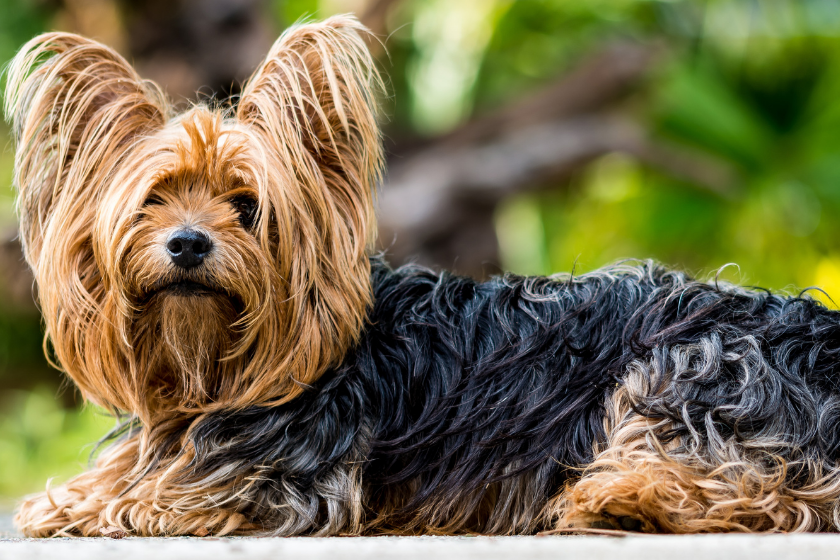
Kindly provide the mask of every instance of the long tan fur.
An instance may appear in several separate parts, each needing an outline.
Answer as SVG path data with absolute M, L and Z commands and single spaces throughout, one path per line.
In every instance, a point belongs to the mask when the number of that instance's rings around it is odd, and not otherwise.
M 374 237 L 372 195 L 382 166 L 374 97 L 379 81 L 354 19 L 339 16 L 323 23 L 295 27 L 284 33 L 244 89 L 234 116 L 201 106 L 167 121 L 167 104 L 157 88 L 141 80 L 115 51 L 81 37 L 60 32 L 39 36 L 26 44 L 10 66 L 6 113 L 14 123 L 18 149 L 15 182 L 20 192 L 20 214 L 27 259 L 35 272 L 50 345 L 60 366 L 77 382 L 85 397 L 102 406 L 135 413 L 146 421 L 153 409 L 173 406 L 195 413 L 293 398 L 304 385 L 312 382 L 356 340 L 370 302 L 369 267 L 365 250 Z M 151 279 L 163 265 L 158 261 L 141 263 L 130 254 L 152 241 L 152 230 L 174 225 L 180 216 L 157 217 L 154 226 L 138 231 L 134 224 L 148 195 L 184 197 L 186 188 L 204 188 L 211 199 L 227 195 L 232 188 L 254 190 L 260 202 L 259 232 L 252 262 L 228 263 L 232 276 L 218 279 L 226 289 L 242 298 L 247 313 L 233 328 L 241 334 L 226 358 L 236 362 L 227 387 L 208 401 L 186 389 L 179 395 L 154 394 L 156 403 L 148 402 L 151 354 L 136 351 L 134 289 Z M 248 293 L 254 284 L 236 280 L 236 274 L 260 274 L 263 293 Z M 223 229 L 226 216 L 206 217 L 205 227 Z
M 68 33 L 48 33 L 25 44 L 9 69 L 5 111 L 14 126 L 17 149 L 15 179 L 26 259 L 34 271 L 46 327 L 45 346 L 87 399 L 114 412 L 137 416 L 142 427 L 111 449 L 94 468 L 63 487 L 26 500 L 16 521 L 25 534 L 95 534 L 101 523 L 138 527 L 148 534 L 186 534 L 201 526 L 220 533 L 244 528 L 241 514 L 207 507 L 228 502 L 248 481 L 228 481 L 200 499 L 190 494 L 198 482 L 181 472 L 189 462 L 189 449 L 176 457 L 161 455 L 162 442 L 186 430 L 192 419 L 213 411 L 281 403 L 292 399 L 340 359 L 358 338 L 372 300 L 367 249 L 375 236 L 373 198 L 383 163 L 374 96 L 382 84 L 362 38 L 365 29 L 353 17 L 337 16 L 321 23 L 296 26 L 283 33 L 245 87 L 234 110 L 198 106 L 174 116 L 158 87 L 141 79 L 120 55 L 96 42 Z M 201 278 L 221 294 L 194 301 L 158 295 L 154 288 L 178 276 L 162 250 L 167 233 L 185 225 L 212 234 L 215 245 L 212 264 Z M 243 193 L 258 201 L 257 217 L 250 234 L 241 228 L 230 201 Z

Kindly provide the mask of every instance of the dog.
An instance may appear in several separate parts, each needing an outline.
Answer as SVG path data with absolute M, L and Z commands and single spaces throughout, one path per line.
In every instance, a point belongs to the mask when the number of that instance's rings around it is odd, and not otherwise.
M 383 85 L 366 47 L 363 27 L 349 15 L 287 29 L 229 107 L 196 106 L 174 115 L 161 89 L 142 79 L 115 50 L 76 35 L 50 32 L 27 43 L 10 65 L 4 104 L 16 141 L 15 183 L 25 258 L 35 274 L 49 358 L 73 380 L 86 400 L 112 412 L 120 421 L 90 471 L 22 502 L 15 521 L 26 536 L 97 535 L 108 525 L 136 535 L 528 534 L 567 527 L 677 533 L 728 531 L 833 531 L 840 528 L 840 315 L 805 295 L 793 297 L 716 282 L 700 282 L 651 262 L 622 263 L 580 276 L 526 277 L 505 274 L 484 283 L 411 265 L 393 270 L 372 248 L 375 230 L 374 193 L 384 167 L 376 99 Z

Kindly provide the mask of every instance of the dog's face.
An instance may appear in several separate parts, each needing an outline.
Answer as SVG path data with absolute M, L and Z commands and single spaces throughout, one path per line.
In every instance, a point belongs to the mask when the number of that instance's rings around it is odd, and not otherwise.
M 285 259 L 295 259 L 294 247 L 280 247 L 280 236 L 295 236 L 294 228 L 280 233 L 274 207 L 284 207 L 283 200 L 272 200 L 272 191 L 292 191 L 294 181 L 281 158 L 270 157 L 270 150 L 250 128 L 203 109 L 196 109 L 142 141 L 148 144 L 128 156 L 122 173 L 115 176 L 116 183 L 138 185 L 136 189 L 109 188 L 106 203 L 113 210 L 99 215 L 94 231 L 95 238 L 105 243 L 95 252 L 110 256 L 108 285 L 120 292 L 134 322 L 130 328 L 123 327 L 138 358 L 138 374 L 145 377 L 141 385 L 158 394 L 158 400 L 168 401 L 177 396 L 182 407 L 193 407 L 228 397 L 245 388 L 238 385 L 258 344 L 247 338 L 249 333 L 272 338 L 277 350 L 293 325 L 270 325 L 272 320 L 294 314 L 294 299 L 283 279 L 292 275 L 277 252 L 285 249 Z M 309 221 L 306 216 L 284 216 L 283 225 Z M 274 318 L 264 315 L 268 309 Z
M 246 85 L 235 107 L 224 110 L 199 106 L 172 117 L 164 97 L 154 85 L 142 81 L 120 56 L 100 44 L 74 35 L 57 33 L 36 37 L 21 50 L 10 68 L 5 113 L 13 122 L 17 141 L 16 170 L 22 238 L 27 259 L 35 273 L 49 340 L 57 362 L 75 380 L 86 397 L 102 405 L 135 413 L 145 420 L 179 411 L 190 414 L 292 398 L 342 357 L 361 332 L 371 297 L 367 249 L 374 232 L 372 195 L 382 162 L 373 95 L 379 82 L 355 20 L 333 18 L 322 23 L 297 27 L 284 34 Z

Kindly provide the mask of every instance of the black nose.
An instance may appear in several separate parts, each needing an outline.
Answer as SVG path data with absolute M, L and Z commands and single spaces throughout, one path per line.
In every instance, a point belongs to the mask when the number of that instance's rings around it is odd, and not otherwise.
M 190 268 L 201 264 L 212 247 L 212 244 L 208 236 L 198 231 L 189 229 L 181 229 L 172 233 L 166 243 L 166 249 L 175 265 L 184 268 Z

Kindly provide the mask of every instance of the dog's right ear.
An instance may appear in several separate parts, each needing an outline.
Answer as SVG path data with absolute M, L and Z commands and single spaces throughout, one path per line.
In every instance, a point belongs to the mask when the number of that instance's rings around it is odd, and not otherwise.
M 165 97 L 153 84 L 142 81 L 130 65 L 115 51 L 94 41 L 69 33 L 47 33 L 34 38 L 21 49 L 10 65 L 5 95 L 5 116 L 12 125 L 17 148 L 14 181 L 19 191 L 18 209 L 21 225 L 21 235 L 27 260 L 37 274 L 45 244 L 60 250 L 53 242 L 58 236 L 78 242 L 85 234 L 79 228 L 90 228 L 95 204 L 108 177 L 119 165 L 134 140 L 164 126 L 167 110 Z

